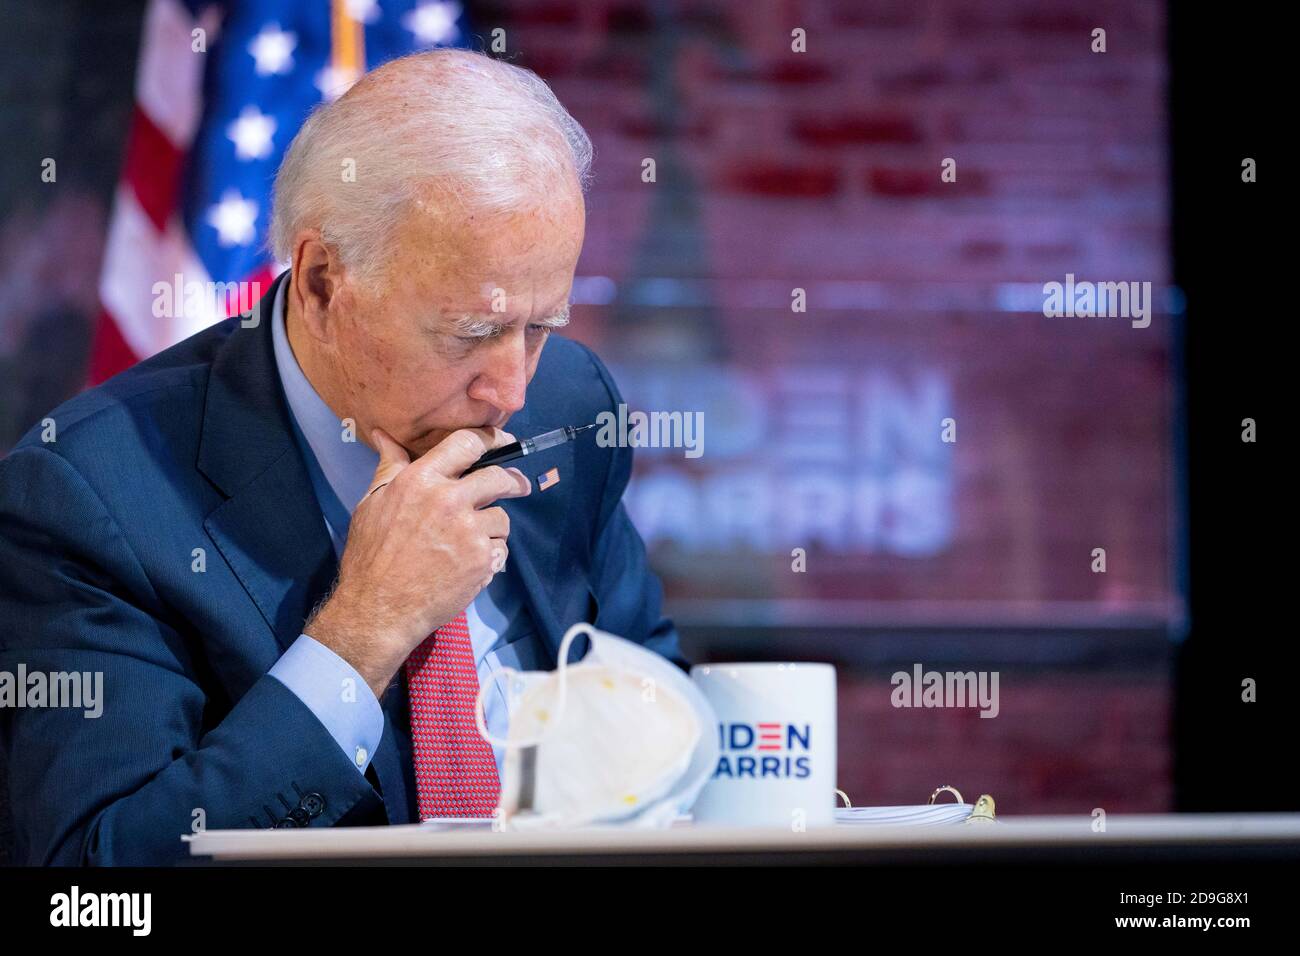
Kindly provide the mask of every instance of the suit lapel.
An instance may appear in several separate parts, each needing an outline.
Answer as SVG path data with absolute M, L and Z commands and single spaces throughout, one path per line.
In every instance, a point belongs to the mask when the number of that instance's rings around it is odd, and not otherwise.
M 316 600 L 328 590 L 336 570 L 336 560 L 308 474 L 296 443 L 275 364 L 271 333 L 272 304 L 283 274 L 253 311 L 240 319 L 257 322 L 247 327 L 237 323 L 214 361 L 207 390 L 198 468 L 229 498 L 206 518 L 205 529 L 259 610 L 283 650 L 296 639 Z
M 509 555 L 506 572 L 516 587 L 520 588 L 551 659 L 555 663 L 560 642 L 569 624 L 566 608 L 559 606 L 559 597 L 565 589 L 557 586 L 547 587 L 544 582 L 556 580 L 559 552 L 571 503 L 576 454 L 572 442 L 538 455 L 536 462 L 526 458 L 514 464 L 532 481 L 533 491 L 528 497 L 499 502 L 510 516 Z M 554 424 L 533 424 L 525 409 L 512 417 L 505 428 L 518 439 L 559 426 Z M 537 477 L 552 468 L 558 468 L 560 475 L 569 479 L 570 487 L 561 493 L 537 491 Z

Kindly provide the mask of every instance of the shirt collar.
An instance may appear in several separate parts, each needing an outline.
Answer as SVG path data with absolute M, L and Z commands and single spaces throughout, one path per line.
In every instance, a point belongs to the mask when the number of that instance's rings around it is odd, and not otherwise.
M 280 283 L 272 309 L 273 343 L 277 369 L 292 416 L 311 451 L 328 486 L 349 515 L 366 494 L 380 457 L 352 431 L 345 433 L 345 425 L 319 395 L 303 372 L 288 341 L 286 325 L 287 309 L 287 291 L 291 276 Z

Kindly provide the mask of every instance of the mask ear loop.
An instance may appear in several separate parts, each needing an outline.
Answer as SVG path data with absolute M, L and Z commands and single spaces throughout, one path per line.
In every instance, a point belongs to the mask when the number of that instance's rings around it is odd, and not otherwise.
M 594 633 L 595 629 L 588 623 L 582 622 L 571 626 L 564 636 L 558 652 L 558 664 L 557 668 L 559 685 L 556 717 L 545 730 L 533 739 L 507 740 L 495 737 L 487 730 L 483 702 L 487 693 L 496 686 L 497 680 L 503 675 L 514 677 L 520 671 L 509 667 L 500 667 L 480 690 L 475 699 L 475 718 L 477 730 L 482 737 L 494 746 L 502 748 L 536 746 L 561 722 L 566 704 L 568 652 L 574 639 L 582 632 Z

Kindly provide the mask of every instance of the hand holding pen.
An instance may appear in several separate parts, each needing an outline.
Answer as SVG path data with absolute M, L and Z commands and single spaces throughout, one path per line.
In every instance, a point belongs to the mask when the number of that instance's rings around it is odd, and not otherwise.
M 597 426 L 593 423 L 582 427 L 568 426 L 546 432 L 532 438 L 526 438 L 489 451 L 476 461 L 464 474 L 469 474 L 477 470 L 493 465 L 501 465 L 574 440 L 581 433 Z

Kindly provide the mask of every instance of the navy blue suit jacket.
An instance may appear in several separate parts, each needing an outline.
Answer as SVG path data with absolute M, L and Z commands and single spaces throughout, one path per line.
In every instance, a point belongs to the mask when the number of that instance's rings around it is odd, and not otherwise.
M 7 758 L 17 861 L 36 864 L 166 864 L 188 855 L 180 837 L 199 828 L 354 825 L 415 822 L 415 790 L 402 681 L 384 694 L 385 728 L 369 772 L 363 777 L 307 706 L 266 671 L 300 634 L 305 619 L 333 582 L 337 564 L 277 377 L 271 338 L 273 287 L 254 312 L 209 328 L 53 410 L 54 442 L 34 429 L 0 463 L 0 671 L 103 672 L 103 712 L 97 719 L 70 708 L 0 708 L 0 744 Z M 630 448 L 602 448 L 586 436 L 520 465 L 529 478 L 557 466 L 562 480 L 548 490 L 501 503 L 511 517 L 509 575 L 523 594 L 551 668 L 565 628 L 583 620 L 649 647 L 686 668 L 673 624 L 661 616 L 661 587 L 621 501 L 631 468 Z M 506 427 L 518 436 L 589 422 L 622 400 L 607 370 L 588 348 L 552 335 L 528 390 L 526 407 Z M 196 549 L 202 549 L 206 570 L 194 571 Z

